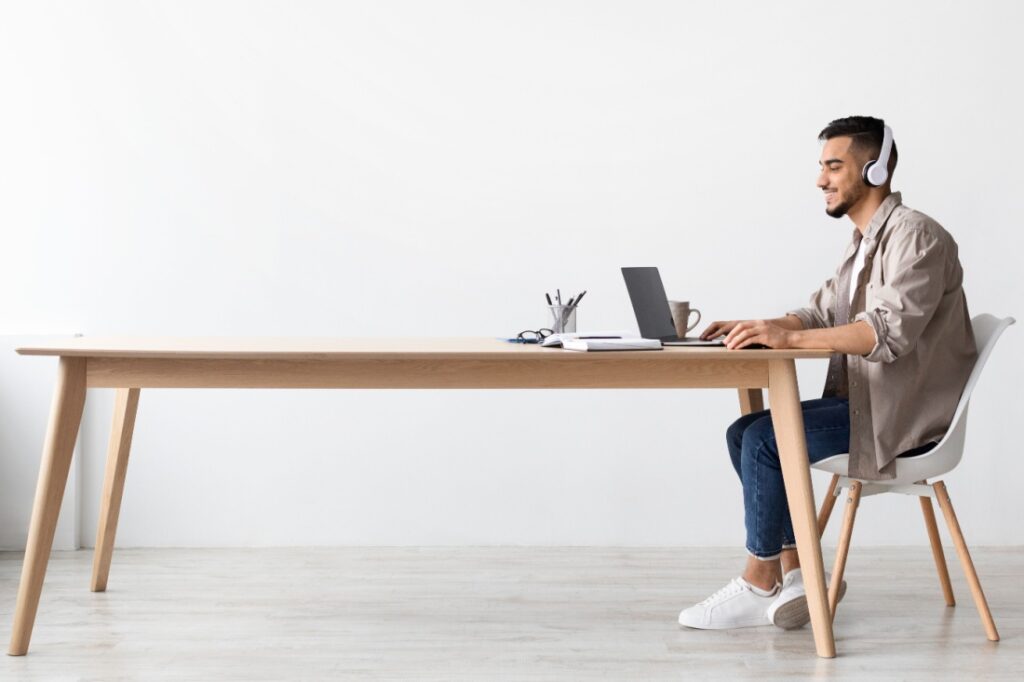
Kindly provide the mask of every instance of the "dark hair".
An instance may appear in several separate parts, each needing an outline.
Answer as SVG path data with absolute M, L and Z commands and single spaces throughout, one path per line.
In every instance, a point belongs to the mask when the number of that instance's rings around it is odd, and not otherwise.
M 852 138 L 852 147 L 860 150 L 867 151 L 873 158 L 877 158 L 882 146 L 884 131 L 884 120 L 866 116 L 851 116 L 831 121 L 820 133 L 818 137 L 819 141 L 824 141 L 837 137 L 847 136 Z M 896 165 L 898 155 L 895 140 L 892 145 L 888 167 L 890 178 Z

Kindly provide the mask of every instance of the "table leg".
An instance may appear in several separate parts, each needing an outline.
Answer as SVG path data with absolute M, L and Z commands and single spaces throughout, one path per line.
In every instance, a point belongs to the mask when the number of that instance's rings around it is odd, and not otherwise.
M 8 654 L 16 656 L 27 653 L 51 549 L 85 401 L 86 391 L 86 362 L 84 358 L 61 357 L 56 385 L 43 452 L 27 542 L 20 585 L 15 608 L 11 639 Z
M 105 591 L 108 579 L 127 467 L 139 397 L 140 389 L 136 388 L 124 389 L 117 389 L 108 452 L 104 484 L 95 545 L 91 589 L 95 592 Z
M 745 415 L 764 410 L 763 393 L 760 388 L 752 389 L 742 389 L 738 389 L 741 415 Z
M 817 653 L 820 657 L 831 658 L 835 656 L 835 646 L 824 578 L 824 571 L 817 522 L 803 420 L 794 360 L 770 360 L 769 369 L 769 396 L 772 420 L 778 446 L 783 477 L 804 580 Z

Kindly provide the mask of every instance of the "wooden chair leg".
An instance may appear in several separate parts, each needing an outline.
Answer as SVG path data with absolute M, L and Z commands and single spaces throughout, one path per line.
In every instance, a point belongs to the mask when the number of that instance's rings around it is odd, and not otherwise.
M 944 483 L 940 481 L 933 484 L 939 505 L 942 510 L 974 599 L 978 613 L 990 641 L 999 641 L 999 636 L 961 530 L 946 489 Z
M 858 481 L 854 481 L 850 485 L 836 557 L 828 593 L 829 609 L 834 622 L 841 586 L 850 544 L 857 509 L 859 505 L 862 484 Z
M 106 590 L 124 485 L 140 390 L 135 388 L 117 390 L 116 395 L 101 505 L 98 523 L 91 583 L 91 592 L 101 592 Z
M 824 532 L 836 502 L 836 497 L 835 493 L 839 480 L 839 475 L 834 473 L 821 507 L 818 518 L 818 524 L 819 538 Z
M 956 606 L 948 570 L 932 504 L 929 497 L 923 496 L 919 498 L 927 530 L 940 583 L 947 606 Z

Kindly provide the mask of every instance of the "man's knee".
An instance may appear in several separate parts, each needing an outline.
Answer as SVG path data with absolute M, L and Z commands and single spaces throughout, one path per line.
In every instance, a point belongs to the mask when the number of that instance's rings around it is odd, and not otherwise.
M 754 421 L 742 434 L 742 451 L 745 457 L 763 458 L 766 456 L 773 460 L 777 460 L 775 437 L 773 425 L 770 415 Z
M 731 445 L 739 446 L 742 442 L 743 434 L 747 426 L 742 418 L 736 420 L 728 427 L 726 436 L 727 438 L 727 442 Z

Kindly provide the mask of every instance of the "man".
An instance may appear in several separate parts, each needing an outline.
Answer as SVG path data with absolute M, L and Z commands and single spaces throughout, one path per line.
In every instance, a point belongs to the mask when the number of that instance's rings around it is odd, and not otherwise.
M 957 243 L 935 220 L 902 204 L 901 195 L 890 190 L 898 155 L 889 130 L 879 118 L 856 116 L 833 121 L 818 135 L 823 144 L 817 186 L 824 192 L 825 210 L 833 218 L 848 216 L 856 227 L 835 275 L 811 296 L 810 305 L 773 320 L 715 321 L 700 336 L 705 340 L 725 334 L 729 350 L 759 343 L 774 348 L 827 348 L 833 351 L 823 398 L 801 403 L 810 462 L 849 452 L 851 476 L 867 480 L 894 478 L 895 458 L 929 451 L 943 437 L 978 354 L 963 290 Z M 680 612 L 679 624 L 695 628 L 720 629 L 773 624 L 788 629 L 807 624 L 809 617 L 770 413 L 763 411 L 744 416 L 728 427 L 727 442 L 732 461 L 743 485 L 748 558 L 743 575 L 698 604 Z

